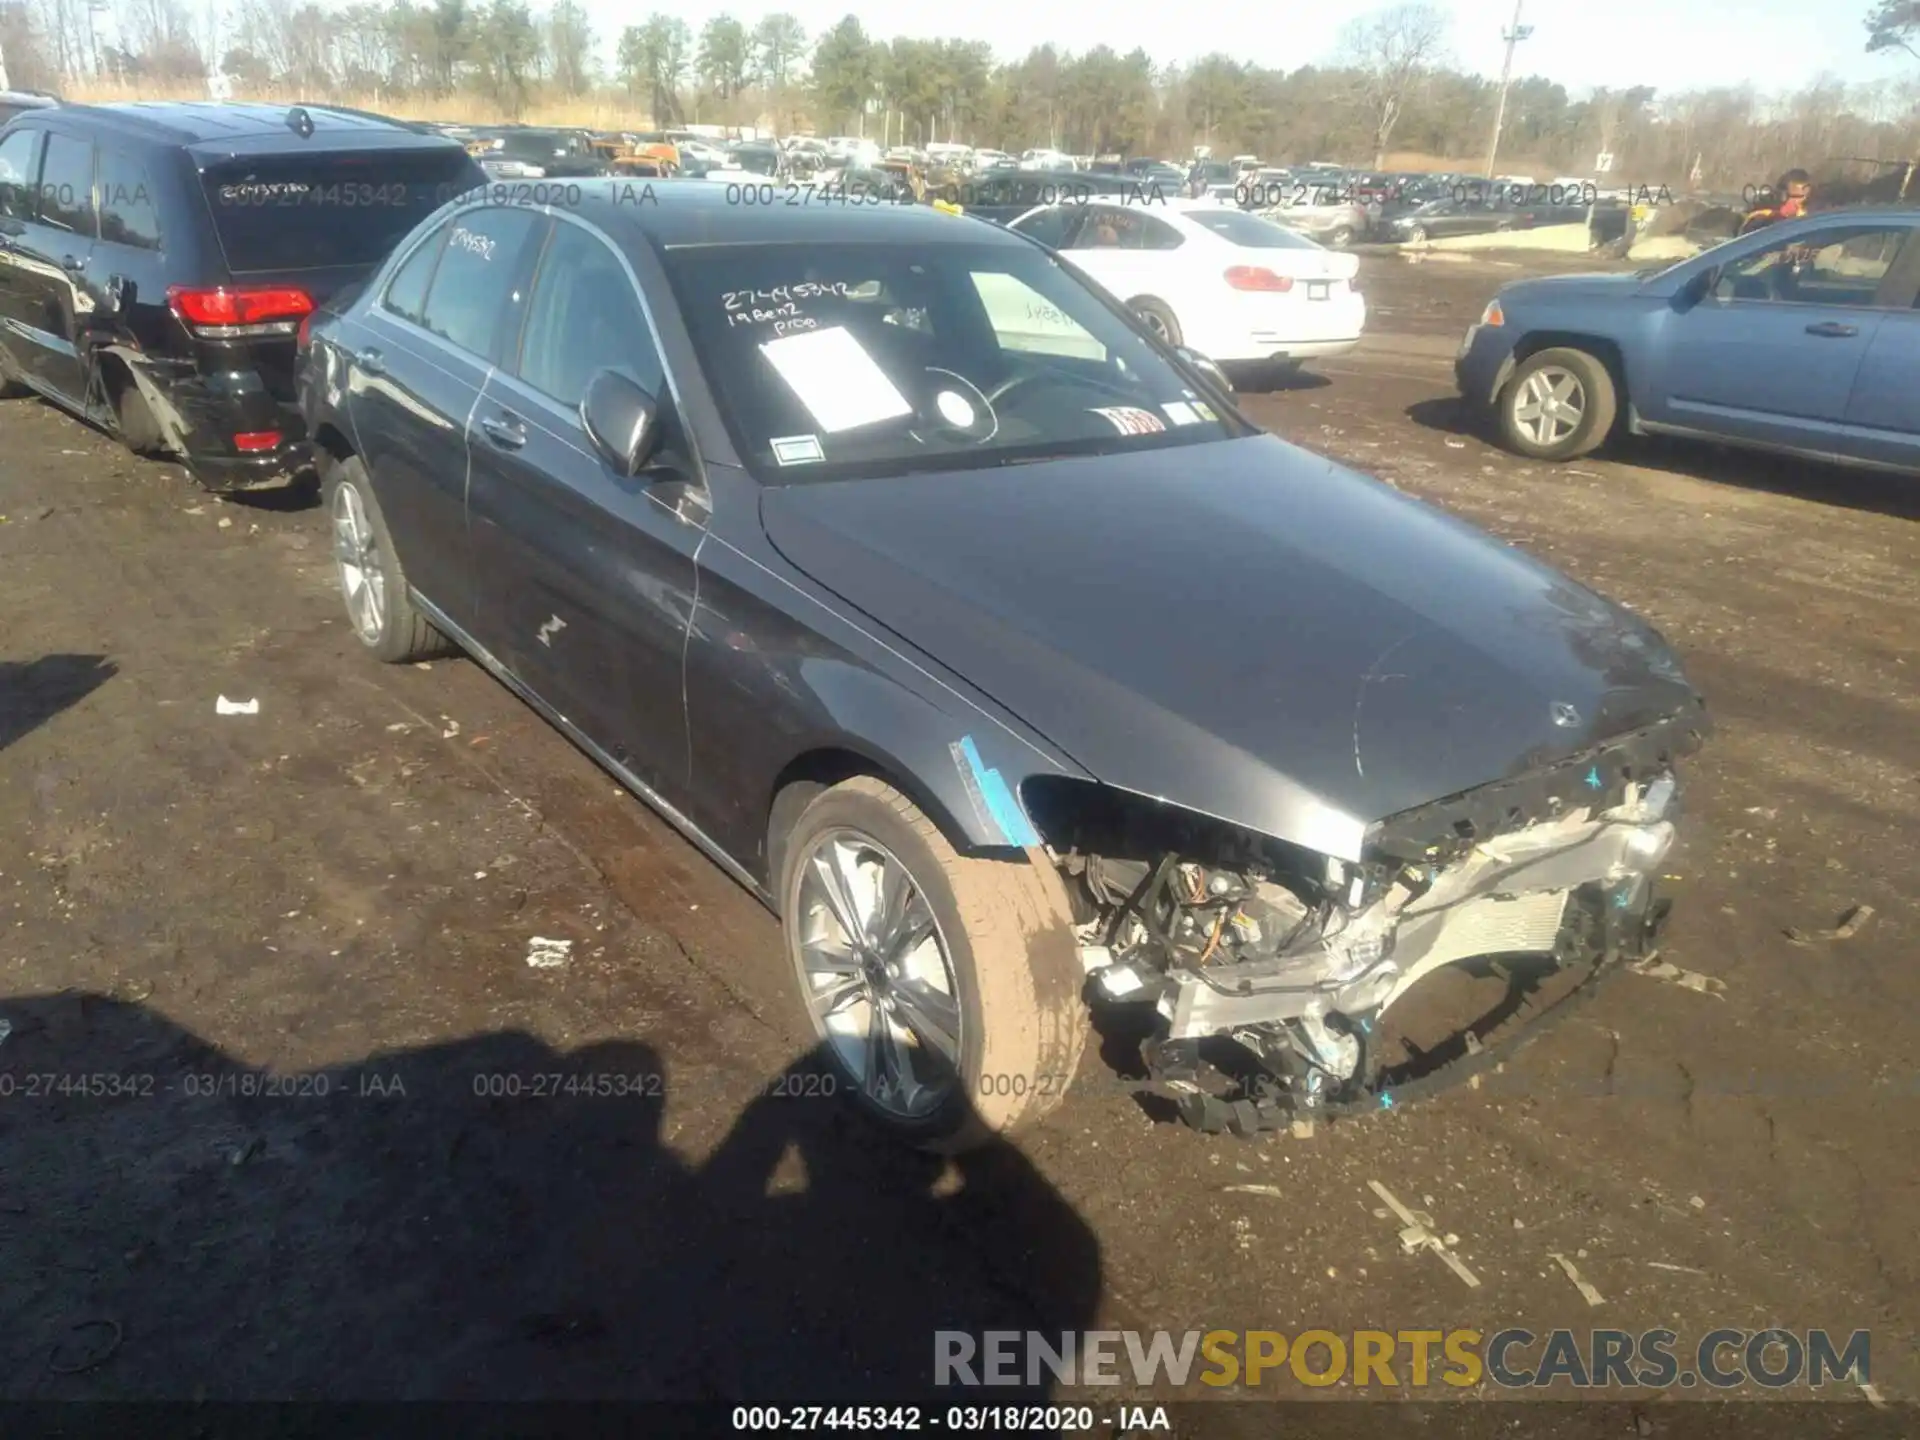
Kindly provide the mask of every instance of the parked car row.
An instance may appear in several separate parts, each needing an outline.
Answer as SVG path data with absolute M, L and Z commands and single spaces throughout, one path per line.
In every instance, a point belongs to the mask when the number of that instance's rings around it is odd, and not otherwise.
M 1537 1015 L 1651 951 L 1666 911 L 1655 890 L 1675 831 L 1676 765 L 1708 730 L 1701 702 L 1663 641 L 1636 616 L 1451 517 L 1257 429 L 1189 343 L 1290 334 L 1309 319 L 1344 344 L 1365 316 L 1353 262 L 1228 206 L 1044 205 L 1002 227 L 925 207 L 739 206 L 723 186 L 668 179 L 644 206 L 593 180 L 526 204 L 451 139 L 349 113 L 249 106 L 62 107 L 0 130 L 0 200 L 6 207 L 4 374 L 135 441 L 150 422 L 215 484 L 301 448 L 318 472 L 346 616 L 369 656 L 394 663 L 470 654 L 778 915 L 794 1020 L 816 1035 L 835 1090 L 905 1141 L 952 1151 L 1040 1118 L 1067 1094 L 1089 1038 L 1087 1007 L 1122 1012 L 1155 1084 L 1201 1129 L 1262 1130 L 1305 1116 L 1389 1109 L 1405 1084 L 1463 1074 L 1452 1057 L 1517 1041 L 1506 1017 Z M 1394 1007 L 1430 973 L 1497 954 L 1498 997 L 1460 1046 L 1399 1047 Z

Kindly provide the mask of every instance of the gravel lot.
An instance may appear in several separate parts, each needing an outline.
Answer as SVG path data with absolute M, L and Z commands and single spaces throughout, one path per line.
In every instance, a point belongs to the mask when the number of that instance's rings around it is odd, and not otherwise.
M 787 1024 L 775 924 L 751 899 L 471 663 L 383 669 L 360 656 L 338 605 L 321 514 L 273 494 L 225 504 L 36 403 L 0 408 L 0 1050 L 0 1396 L 37 1399 L 133 1397 L 879 1399 L 925 1386 L 934 1329 L 1611 1327 L 1872 1329 L 1874 1386 L 1891 1402 L 1919 1397 L 1920 989 L 1910 891 L 1920 866 L 1920 498 L 1913 482 L 1643 442 L 1563 469 L 1523 463 L 1471 434 L 1450 399 L 1457 337 L 1515 266 L 1366 257 L 1376 331 L 1361 350 L 1245 407 L 1276 432 L 1459 513 L 1639 610 L 1675 642 L 1721 730 L 1694 765 L 1665 960 L 1710 979 L 1707 991 L 1626 975 L 1497 1076 L 1399 1115 L 1251 1143 L 1151 1122 L 1111 1064 L 1091 1055 L 1066 1106 L 1031 1140 L 947 1167 L 879 1144 L 835 1105 L 804 1094 L 807 1038 Z M 1470 1290 L 1431 1254 L 1404 1254 L 1368 1180 L 1429 1211 L 1482 1283 Z M 1633 1435 L 1618 1413 L 1554 1406 L 1511 1434 Z M 1265 1415 L 1185 1416 L 1188 1433 L 1273 1434 Z M 1877 912 L 1851 939 L 1794 944 L 1860 903 Z M 1779 1434 L 1834 1434 L 1832 1408 L 1795 1414 Z M 573 942 L 565 964 L 529 965 L 534 937 Z M 98 1076 L 93 1094 L 46 1092 L 49 1074 Z M 1693 1391 L 1642 1399 L 1665 1428 Z M 1550 1256 L 1559 1254 L 1605 1298 L 1595 1310 Z M 216 716 L 218 697 L 259 703 L 258 714 Z M 1313 1433 L 1348 1433 L 1326 1406 Z

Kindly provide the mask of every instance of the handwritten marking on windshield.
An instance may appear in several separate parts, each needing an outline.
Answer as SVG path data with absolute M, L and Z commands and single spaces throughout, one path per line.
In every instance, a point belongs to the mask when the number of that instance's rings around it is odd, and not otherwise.
M 847 282 L 803 282 L 797 284 L 773 287 L 768 289 L 746 289 L 722 292 L 723 308 L 730 313 L 739 312 L 755 306 L 780 306 L 799 300 L 832 297 L 845 297 L 850 293 Z

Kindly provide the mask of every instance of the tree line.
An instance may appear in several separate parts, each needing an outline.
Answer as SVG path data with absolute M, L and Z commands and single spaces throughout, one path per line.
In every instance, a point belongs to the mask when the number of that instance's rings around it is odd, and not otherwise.
M 1500 84 L 1451 63 L 1449 16 L 1430 3 L 1395 3 L 1350 22 L 1324 63 L 1278 70 L 1218 52 L 1187 63 L 1160 65 L 1141 47 L 1123 53 L 1103 44 L 1076 54 L 1049 44 L 1004 61 L 981 41 L 877 37 L 854 15 L 813 36 L 790 14 L 714 17 L 697 32 L 676 15 L 656 12 L 610 36 L 597 35 L 577 0 L 535 10 L 524 0 L 368 0 L 327 8 L 308 0 L 0 0 L 0 49 L 14 84 L 57 90 L 107 80 L 135 90 L 202 85 L 211 71 L 226 75 L 236 94 L 360 104 L 403 114 L 444 114 L 451 99 L 503 121 L 570 106 L 645 115 L 658 127 L 696 121 L 872 135 L 893 144 L 950 140 L 1014 150 L 1046 145 L 1075 153 L 1185 156 L 1195 144 L 1279 160 L 1385 164 L 1397 153 L 1480 161 L 1490 149 Z M 1661 92 L 1646 86 L 1574 92 L 1544 76 L 1518 78 L 1507 92 L 1498 167 L 1590 176 L 1603 152 L 1619 179 L 1716 190 L 1762 182 L 1786 167 L 1840 160 L 1902 160 L 1920 154 L 1920 65 L 1877 84 L 1851 86 L 1820 77 L 1785 95 L 1744 86 Z M 1920 2 L 1880 0 L 1867 18 L 1864 48 L 1919 58 Z

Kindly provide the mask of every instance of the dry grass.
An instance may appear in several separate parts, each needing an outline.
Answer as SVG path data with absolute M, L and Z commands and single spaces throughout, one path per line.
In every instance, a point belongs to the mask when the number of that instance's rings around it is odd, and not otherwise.
M 1472 159 L 1437 157 L 1418 152 L 1388 152 L 1383 167 L 1386 172 L 1480 174 L 1485 170 L 1485 154 Z M 1545 162 L 1529 156 L 1501 154 L 1495 167 L 1500 174 L 1527 175 L 1543 180 L 1563 172 Z
M 485 102 L 469 97 L 394 99 L 376 92 L 297 92 L 281 85 L 236 89 L 234 99 L 292 105 L 296 103 L 328 104 L 377 112 L 404 119 L 473 124 L 499 123 L 504 118 Z M 654 128 L 648 110 L 627 102 L 626 97 L 610 93 L 569 102 L 543 103 L 528 107 L 518 118 L 525 124 L 574 127 L 598 130 L 648 130 Z M 206 100 L 205 86 L 187 84 L 128 86 L 109 81 L 73 81 L 66 90 L 67 99 L 82 103 Z

